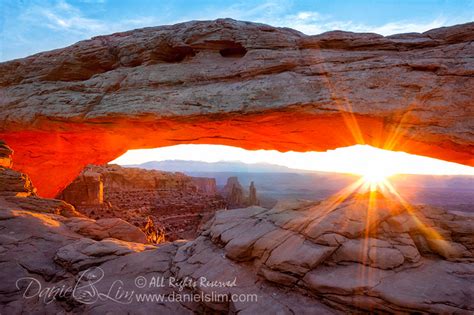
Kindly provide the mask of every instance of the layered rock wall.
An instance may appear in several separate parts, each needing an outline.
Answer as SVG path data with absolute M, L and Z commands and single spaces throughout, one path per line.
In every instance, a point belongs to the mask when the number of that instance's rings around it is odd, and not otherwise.
M 215 195 L 218 193 L 217 189 L 216 180 L 215 178 L 197 177 L 191 177 L 192 181 L 197 187 L 199 192 L 209 195 Z
M 195 237 L 200 224 L 211 217 L 216 210 L 226 208 L 226 203 L 222 197 L 217 194 L 215 178 L 191 177 L 184 174 L 124 167 L 117 165 L 107 165 L 101 166 L 89 165 L 81 173 L 58 197 L 76 206 L 79 211 L 93 218 L 98 219 L 120 218 L 142 229 L 147 235 L 150 242 L 169 240 Z
M 13 150 L 2 141 L 0 139 L 0 167 L 10 168 L 12 165 L 12 158 Z

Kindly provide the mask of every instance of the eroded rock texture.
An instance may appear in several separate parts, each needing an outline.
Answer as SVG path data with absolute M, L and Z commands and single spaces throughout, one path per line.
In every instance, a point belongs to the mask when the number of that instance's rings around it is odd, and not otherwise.
M 229 206 L 229 208 L 237 208 L 241 207 L 245 203 L 244 190 L 242 186 L 238 180 L 238 177 L 233 176 L 228 178 L 226 184 L 223 189 L 223 193 Z
M 305 201 L 280 203 L 271 210 L 256 207 L 218 212 L 213 220 L 199 238 L 179 248 L 177 256 L 187 258 L 178 260 L 178 273 L 182 275 L 205 276 L 215 273 L 214 269 L 227 270 L 237 268 L 243 274 L 257 273 L 261 278 L 278 286 L 316 298 L 339 310 L 353 312 L 358 309 L 364 311 L 398 313 L 422 312 L 431 313 L 468 313 L 474 310 L 472 281 L 474 277 L 474 245 L 472 238 L 474 231 L 473 216 L 465 213 L 452 213 L 429 207 L 412 207 L 408 210 L 394 200 L 378 199 L 376 207 L 368 212 L 368 200 L 354 196 L 338 204 L 330 199 L 318 203 Z M 277 308 L 285 309 L 285 302 Z M 214 262 L 220 258 L 220 267 Z
M 116 165 L 108 165 L 102 166 L 88 165 L 78 177 L 59 194 L 57 198 L 65 201 L 75 206 L 78 211 L 94 219 L 103 219 L 120 218 L 142 229 L 149 237 L 150 242 L 163 241 L 165 233 L 167 241 L 178 239 L 188 239 L 196 237 L 198 227 L 212 217 L 216 210 L 227 208 L 226 201 L 218 194 L 215 178 L 193 177 L 178 172 L 174 173 L 155 170 L 123 167 Z
M 76 177 L 85 165 L 109 162 L 129 149 L 155 147 L 184 143 L 228 144 L 249 149 L 306 150 L 324 150 L 361 143 L 473 165 L 473 87 L 474 23 L 432 30 L 421 34 L 412 33 L 385 37 L 375 34 L 359 34 L 336 31 L 310 37 L 293 30 L 231 20 L 215 20 L 148 28 L 98 37 L 64 48 L 0 64 L 0 138 L 5 139 L 17 154 L 15 168 L 31 175 L 40 195 L 52 197 Z
M 11 148 L 5 144 L 1 139 L 0 141 L 0 166 L 3 167 L 8 168 L 12 166 L 12 156 L 13 152 Z

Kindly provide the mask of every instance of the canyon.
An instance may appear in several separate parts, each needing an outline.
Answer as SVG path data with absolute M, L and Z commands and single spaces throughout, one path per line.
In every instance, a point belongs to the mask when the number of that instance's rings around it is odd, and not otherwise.
M 153 239 L 172 241 L 179 239 L 194 239 L 199 227 L 213 216 L 216 210 L 231 208 L 239 208 L 258 204 L 257 191 L 253 182 L 249 188 L 248 193 L 240 184 L 237 177 L 230 177 L 226 186 L 222 190 L 218 189 L 215 178 L 193 177 L 177 172 L 167 172 L 127 167 L 122 167 L 118 165 L 109 164 L 102 166 L 89 165 L 81 172 L 79 176 L 56 197 L 73 205 L 79 212 L 96 219 L 111 218 L 120 218 L 144 230 L 148 230 L 148 235 Z
M 473 98 L 473 56 L 474 23 L 436 29 L 421 34 L 413 33 L 388 36 L 337 31 L 311 36 L 290 29 L 228 19 L 213 21 L 195 21 L 166 26 L 153 27 L 91 38 L 67 47 L 0 64 L 0 135 L 16 152 L 15 169 L 30 175 L 41 196 L 53 197 L 73 181 L 87 164 L 103 165 L 130 149 L 159 147 L 185 143 L 225 144 L 250 149 L 275 149 L 281 151 L 320 151 L 357 144 L 368 144 L 377 147 L 428 156 L 473 166 L 473 115 L 471 103 Z M 44 173 L 53 175 L 46 179 Z
M 218 194 L 215 178 L 190 177 L 183 174 L 133 168 L 126 168 L 116 165 L 108 165 L 102 166 L 88 165 L 76 179 L 56 197 L 71 204 L 80 212 L 92 218 L 98 219 L 109 218 L 120 218 L 134 225 L 147 232 L 150 240 L 169 241 L 194 238 L 198 228 L 202 221 L 210 218 L 217 209 L 225 209 L 227 204 L 225 199 Z

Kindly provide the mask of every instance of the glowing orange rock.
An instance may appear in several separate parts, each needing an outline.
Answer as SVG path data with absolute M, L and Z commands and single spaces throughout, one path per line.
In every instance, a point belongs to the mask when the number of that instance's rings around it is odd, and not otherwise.
M 79 174 L 84 165 L 107 163 L 130 149 L 157 147 L 185 143 L 225 144 L 251 149 L 267 149 L 305 151 L 320 151 L 361 143 L 473 165 L 474 147 L 472 101 L 474 97 L 473 55 L 474 23 L 433 30 L 422 34 L 405 34 L 386 37 L 375 34 L 358 34 L 346 32 L 331 32 L 315 36 L 308 36 L 290 29 L 274 28 L 266 25 L 230 20 L 216 20 L 150 28 L 98 37 L 64 48 L 0 64 L 0 135 L 15 151 L 15 168 L 29 174 L 42 196 L 54 196 Z

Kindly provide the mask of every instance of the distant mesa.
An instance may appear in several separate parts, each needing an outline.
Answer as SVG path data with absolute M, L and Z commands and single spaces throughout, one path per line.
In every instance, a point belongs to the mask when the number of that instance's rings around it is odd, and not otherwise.
M 163 161 L 153 161 L 132 165 L 124 165 L 127 167 L 137 167 L 147 169 L 153 169 L 166 171 L 191 173 L 196 172 L 204 173 L 219 172 L 237 172 L 260 173 L 306 173 L 311 171 L 288 168 L 289 167 L 266 163 L 245 163 L 238 161 L 228 161 L 208 162 L 184 160 L 165 160 Z

